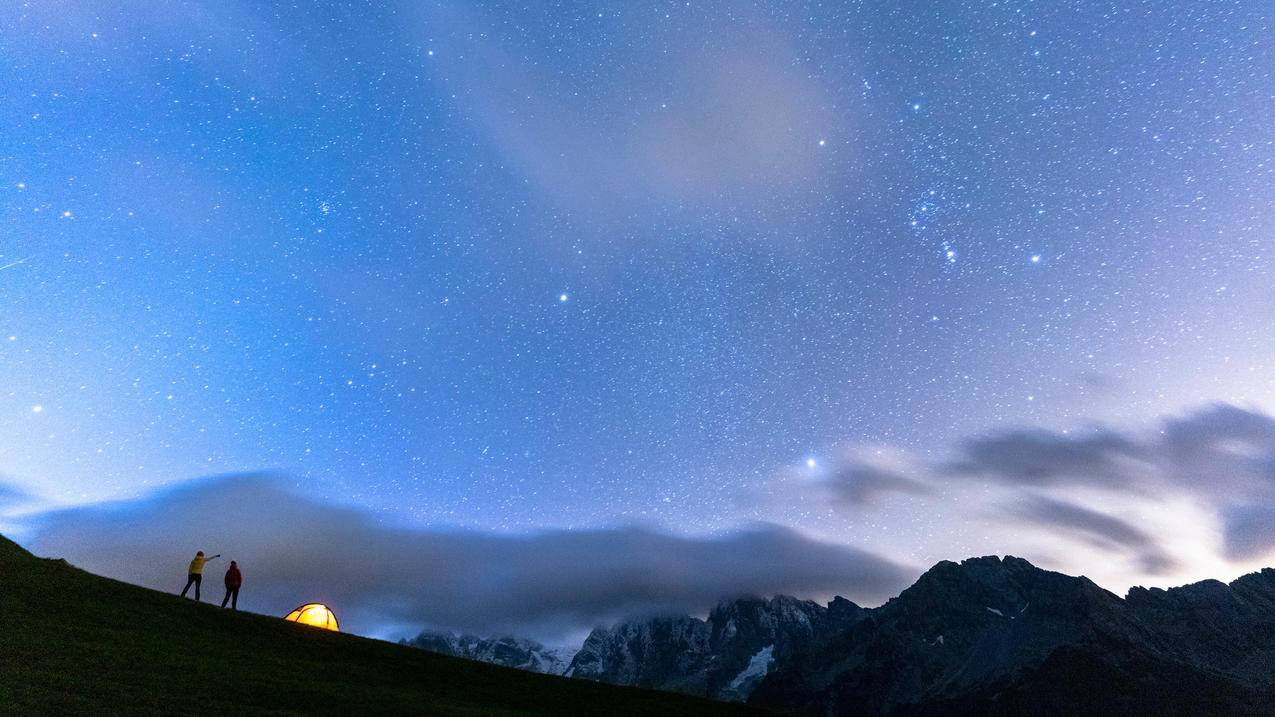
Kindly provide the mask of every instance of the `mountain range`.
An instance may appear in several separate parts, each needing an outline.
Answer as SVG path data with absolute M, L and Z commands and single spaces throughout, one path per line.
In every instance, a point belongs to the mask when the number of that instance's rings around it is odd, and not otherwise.
M 1078 715 L 1083 714 L 1232 715 L 1275 714 L 1275 569 L 1246 575 L 1228 584 L 1211 580 L 1166 590 L 1134 588 L 1122 599 L 1086 579 L 1043 570 L 1018 557 L 983 557 L 937 564 L 899 595 L 878 608 L 864 608 L 840 597 L 825 605 L 785 596 L 734 599 L 720 603 L 703 619 L 684 615 L 641 618 L 594 630 L 563 671 L 565 675 L 615 684 L 655 688 L 750 704 L 783 713 L 821 715 Z

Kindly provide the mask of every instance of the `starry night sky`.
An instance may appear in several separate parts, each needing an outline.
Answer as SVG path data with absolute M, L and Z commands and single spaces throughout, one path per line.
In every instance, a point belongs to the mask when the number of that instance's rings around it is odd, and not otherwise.
M 685 535 L 766 523 L 874 551 L 911 565 L 978 551 L 1029 550 L 1052 501 L 1077 499 L 1080 489 L 1018 497 L 1014 521 L 954 516 L 954 504 L 986 505 L 1011 488 L 968 465 L 982 436 L 1097 441 L 1101 431 L 1146 446 L 1168 415 L 1186 423 L 1221 405 L 1262 422 L 1275 407 L 1275 33 L 1269 2 L 846 2 L 336 3 L 60 0 L 5 4 L 0 13 L 0 470 L 13 491 L 56 508 L 132 499 L 209 475 L 271 470 L 305 493 L 403 525 L 509 532 L 638 524 Z M 1233 554 L 1204 545 L 1228 514 L 1188 490 L 1140 489 L 1088 500 L 1114 520 L 1208 521 L 1195 547 L 1167 549 L 1177 570 L 1111 566 L 1109 580 L 1215 571 Z M 1088 534 L 1082 568 L 1114 548 Z M 1060 542 L 1039 552 L 1064 567 L 1073 549 Z

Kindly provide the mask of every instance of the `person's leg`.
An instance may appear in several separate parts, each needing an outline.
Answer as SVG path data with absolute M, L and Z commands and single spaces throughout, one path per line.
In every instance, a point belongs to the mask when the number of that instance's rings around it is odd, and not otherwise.
M 239 586 L 234 586 L 232 593 L 232 610 L 237 610 L 237 599 L 239 591 Z
M 188 575 L 188 580 L 183 589 L 181 593 L 181 597 L 185 597 L 191 586 L 195 584 L 196 576 L 192 574 L 193 575 Z
M 226 591 L 220 606 L 224 609 L 231 596 L 232 591 L 231 587 L 227 586 Z
M 197 574 L 193 576 L 194 581 L 195 595 L 196 602 L 201 600 L 201 589 L 202 575 Z

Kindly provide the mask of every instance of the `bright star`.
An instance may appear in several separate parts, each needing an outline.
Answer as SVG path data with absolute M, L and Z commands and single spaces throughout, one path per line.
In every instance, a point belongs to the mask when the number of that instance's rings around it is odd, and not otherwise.
M 32 413 L 41 413 L 45 408 L 41 405 L 37 404 L 32 406 Z
M 1032 255 L 1030 259 L 1031 262 L 1035 264 L 1036 263 L 1040 263 L 1041 259 L 1041 255 Z
M 805 463 L 808 468 L 815 468 L 817 464 L 816 460 L 813 458 L 807 458 Z
M 568 301 L 569 297 L 567 293 L 561 293 L 558 298 L 559 302 L 564 302 Z

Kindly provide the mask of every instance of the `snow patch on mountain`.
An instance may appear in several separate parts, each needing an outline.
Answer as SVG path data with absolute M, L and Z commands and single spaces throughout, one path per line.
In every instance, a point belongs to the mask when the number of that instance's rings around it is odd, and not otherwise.
M 746 666 L 728 685 L 722 694 L 723 698 L 745 700 L 757 685 L 769 672 L 774 663 L 774 644 L 763 648 L 753 655 Z

